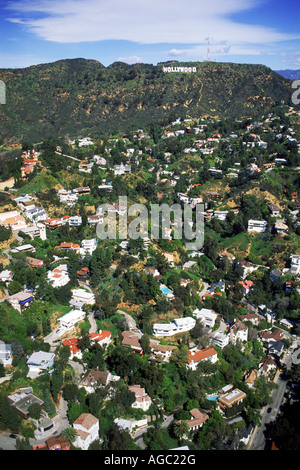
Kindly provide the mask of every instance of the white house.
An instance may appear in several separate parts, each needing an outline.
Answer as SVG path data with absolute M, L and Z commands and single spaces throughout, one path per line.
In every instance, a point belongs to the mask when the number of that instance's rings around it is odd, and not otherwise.
M 193 351 L 189 351 L 187 366 L 186 364 L 187 369 L 196 370 L 199 364 L 203 361 L 209 361 L 213 363 L 217 362 L 218 358 L 217 356 L 217 352 L 214 348 L 210 347 L 200 350 Z
M 99 420 L 90 413 L 83 413 L 73 422 L 73 428 L 77 431 L 76 439 L 74 442 L 74 446 L 79 448 L 82 450 L 88 450 L 89 446 L 96 440 L 99 440 Z
M 85 255 L 89 254 L 91 255 L 96 248 L 97 246 L 97 239 L 93 238 L 93 239 L 86 240 L 82 240 L 82 242 L 80 250 L 80 254 L 84 256 Z
M 183 318 L 179 318 L 168 324 L 164 324 L 156 323 L 153 324 L 153 332 L 155 336 L 172 336 L 179 333 L 186 332 L 190 330 L 195 326 L 196 322 L 195 318 L 189 317 L 185 317 Z
M 77 288 L 79 289 L 73 289 L 72 292 L 72 299 L 80 303 L 92 305 L 95 303 L 95 298 L 94 294 L 81 288 Z
M 13 278 L 13 272 L 9 270 L 4 270 L 0 272 L 0 282 L 2 282 L 6 284 L 7 285 Z
M 266 231 L 267 226 L 267 222 L 263 220 L 257 220 L 249 219 L 248 224 L 248 229 L 246 229 L 250 232 L 254 231 L 255 232 L 259 232 L 261 233 Z
M 220 333 L 214 333 L 211 337 L 212 340 L 215 345 L 221 348 L 224 348 L 229 342 L 229 335 L 224 335 L 226 334 L 222 333 L 218 332 Z
M 12 348 L 11 344 L 6 344 L 1 341 L 0 344 L 0 363 L 2 363 L 4 367 L 8 366 L 12 364 L 12 357 L 13 353 L 12 352 Z
M 291 255 L 290 260 L 291 266 L 291 270 L 297 274 L 299 274 L 300 272 L 300 255 L 296 254 L 292 254 L 294 255 Z
M 237 318 L 230 332 L 230 340 L 234 345 L 239 339 L 242 343 L 243 342 L 248 340 L 248 327 L 242 322 L 238 319 Z
M 217 219 L 221 221 L 225 221 L 227 216 L 228 212 L 227 210 L 223 211 L 219 210 L 218 211 L 214 211 L 214 217 Z
M 39 352 L 35 352 L 28 358 L 27 363 L 30 372 L 41 372 L 47 370 L 51 370 L 52 367 L 54 363 L 55 354 L 50 352 L 38 351 Z
M 70 216 L 68 220 L 69 225 L 72 227 L 77 227 L 81 225 L 82 223 L 82 217 L 80 216 Z
M 57 319 L 60 324 L 60 328 L 64 329 L 65 330 L 70 330 L 75 327 L 75 326 L 79 321 L 83 320 L 85 316 L 85 312 L 81 310 L 76 310 L 74 309 L 65 315 Z
M 58 288 L 67 285 L 70 280 L 69 276 L 67 271 L 62 270 L 58 268 L 56 268 L 52 270 L 54 271 L 49 271 L 47 274 L 47 278 L 54 288 Z
M 194 310 L 193 314 L 197 319 L 201 320 L 205 327 L 212 328 L 214 327 L 215 321 L 217 317 L 217 313 L 216 315 L 211 309 L 203 308 L 200 310 L 198 309 Z
M 130 385 L 132 386 L 128 386 L 129 391 L 133 392 L 135 395 L 135 401 L 132 405 L 133 409 L 134 408 L 142 409 L 143 411 L 147 411 L 151 405 L 152 401 L 148 394 L 146 393 L 144 388 L 143 388 L 139 385 Z

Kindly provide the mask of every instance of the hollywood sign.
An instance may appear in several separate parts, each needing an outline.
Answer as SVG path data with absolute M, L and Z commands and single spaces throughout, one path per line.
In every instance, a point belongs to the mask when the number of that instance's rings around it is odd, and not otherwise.
M 175 67 L 163 67 L 163 70 L 165 73 L 176 72 L 192 73 L 197 71 L 197 68 L 195 67 L 182 67 L 179 66 Z

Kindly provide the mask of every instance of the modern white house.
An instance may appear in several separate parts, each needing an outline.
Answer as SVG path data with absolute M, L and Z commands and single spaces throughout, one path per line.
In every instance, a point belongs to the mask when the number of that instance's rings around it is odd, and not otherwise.
M 96 440 L 99 440 L 99 420 L 90 413 L 83 413 L 74 421 L 73 426 L 77 433 L 76 438 L 74 442 L 74 446 L 79 448 L 82 450 L 88 450 L 89 446 Z
M 62 270 L 58 268 L 56 268 L 47 273 L 47 278 L 54 288 L 58 288 L 67 285 L 70 280 L 69 276 L 67 271 Z
M 229 344 L 229 335 L 219 332 L 220 333 L 214 333 L 211 337 L 212 340 L 215 345 L 221 348 L 223 348 Z
M 291 269 L 295 274 L 299 274 L 300 272 L 300 255 L 298 254 L 292 254 L 290 258 Z
M 5 344 L 5 343 L 1 341 L 0 344 L 0 364 L 2 363 L 4 367 L 9 366 L 12 364 L 12 354 L 13 356 L 12 349 L 12 345 L 10 344 Z
M 79 303 L 93 305 L 95 302 L 95 298 L 94 294 L 84 289 L 80 288 L 76 289 L 73 289 L 72 292 L 72 298 L 74 301 Z
M 153 334 L 156 336 L 172 336 L 179 333 L 186 332 L 190 330 L 195 326 L 196 322 L 195 318 L 189 317 L 185 317 L 183 318 L 179 318 L 168 324 L 164 324 L 156 323 L 153 324 Z
M 83 256 L 90 254 L 91 255 L 96 248 L 97 246 L 97 239 L 95 238 L 92 239 L 82 240 L 82 242 L 80 250 L 80 254 Z
M 35 352 L 28 358 L 27 363 L 30 372 L 42 372 L 47 370 L 51 370 L 52 367 L 54 363 L 55 355 L 54 353 L 47 352 L 41 351 L 37 351 L 39 352 Z
M 267 227 L 267 222 L 263 220 L 259 220 L 249 219 L 248 224 L 248 229 L 246 229 L 250 232 L 259 232 L 261 233 L 266 231 Z
M 76 324 L 82 320 L 83 320 L 85 316 L 85 312 L 81 310 L 78 310 L 74 309 L 65 315 L 57 319 L 60 324 L 60 328 L 64 330 L 70 330 L 75 327 Z
M 217 210 L 218 211 L 214 211 L 214 216 L 217 220 L 224 221 L 225 221 L 228 213 L 228 212 L 226 209 L 225 211 Z
M 68 220 L 69 226 L 73 227 L 77 227 L 81 225 L 82 223 L 82 217 L 80 216 L 70 216 Z
M 203 308 L 200 310 L 198 309 L 194 310 L 193 315 L 199 320 L 201 320 L 205 327 L 209 328 L 213 328 L 215 321 L 217 317 L 217 314 L 212 311 L 211 309 Z

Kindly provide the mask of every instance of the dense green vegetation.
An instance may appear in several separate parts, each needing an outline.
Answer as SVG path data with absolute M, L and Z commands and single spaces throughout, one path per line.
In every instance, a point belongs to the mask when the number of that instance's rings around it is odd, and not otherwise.
M 124 132 L 156 122 L 167 123 L 179 114 L 227 116 L 237 117 L 258 115 L 276 104 L 291 104 L 291 96 L 290 81 L 282 77 L 265 66 L 227 63 L 208 63 L 202 62 L 187 64 L 197 67 L 197 72 L 190 74 L 163 73 L 163 65 L 181 65 L 180 63 L 172 62 L 155 66 L 146 64 L 127 65 L 118 61 L 107 67 L 94 60 L 72 59 L 15 70 L 0 70 L 0 75 L 7 87 L 7 104 L 1 107 L 0 113 L 1 119 L 0 136 L 5 139 L 13 135 L 15 139 L 28 138 L 38 141 L 53 136 L 77 136 L 81 134 L 120 130 Z

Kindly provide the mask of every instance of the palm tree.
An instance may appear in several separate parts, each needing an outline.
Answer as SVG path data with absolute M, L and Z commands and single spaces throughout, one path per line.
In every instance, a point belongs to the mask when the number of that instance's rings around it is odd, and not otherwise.
M 76 429 L 75 429 L 71 427 L 67 428 L 62 431 L 62 435 L 70 442 L 73 443 L 75 441 L 77 434 L 77 433 Z
M 173 427 L 174 435 L 180 440 L 181 440 L 186 436 L 189 434 L 189 428 L 187 423 L 186 422 L 186 421 L 181 420 L 176 422 L 175 422 Z

